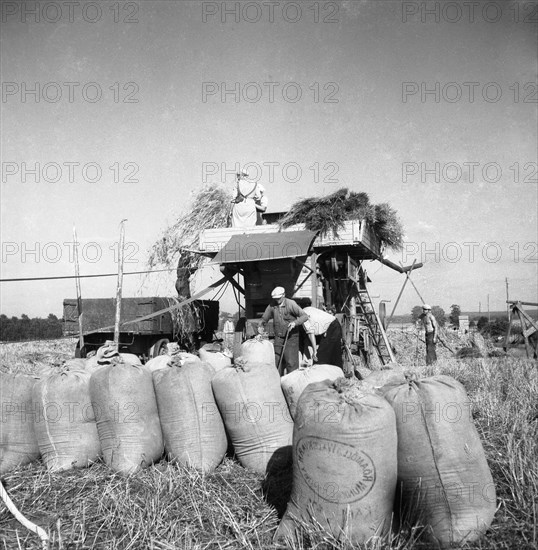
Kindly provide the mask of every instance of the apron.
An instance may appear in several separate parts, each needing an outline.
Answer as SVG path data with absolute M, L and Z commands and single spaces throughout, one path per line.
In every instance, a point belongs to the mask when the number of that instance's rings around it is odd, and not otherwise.
M 234 204 L 232 211 L 232 227 L 252 227 L 256 225 L 257 217 L 257 210 L 253 196 L 257 188 L 257 183 L 254 183 L 254 186 L 249 189 L 251 183 L 241 179 L 238 184 L 238 197 L 242 197 L 243 200 Z

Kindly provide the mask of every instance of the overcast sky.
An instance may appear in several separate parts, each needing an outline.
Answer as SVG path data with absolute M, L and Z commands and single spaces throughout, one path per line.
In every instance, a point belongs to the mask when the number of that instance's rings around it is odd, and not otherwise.
M 341 187 L 367 192 L 374 203 L 388 202 L 399 211 L 406 232 L 404 252 L 387 254 L 395 262 L 425 261 L 413 278 L 426 301 L 448 309 L 455 302 L 465 310 L 485 309 L 488 293 L 492 311 L 505 309 L 505 277 L 509 280 L 511 298 L 538 302 L 537 139 L 537 16 L 535 2 L 416 2 L 353 0 L 326 2 L 207 2 L 171 1 L 113 2 L 6 2 L 2 3 L 1 278 L 73 275 L 70 245 L 74 223 L 82 246 L 81 274 L 116 272 L 114 247 L 122 218 L 126 221 L 127 271 L 144 269 L 149 247 L 188 205 L 190 192 L 209 182 L 222 181 L 232 187 L 236 163 L 258 176 L 266 188 L 271 211 L 284 211 L 299 198 L 330 193 Z M 62 299 L 76 295 L 73 280 L 1 283 L 1 312 L 10 315 L 61 315 Z M 394 302 L 404 278 L 377 262 L 367 265 L 375 294 Z M 142 282 L 138 276 L 126 277 L 124 295 L 151 294 L 174 295 L 174 273 Z M 83 297 L 112 297 L 115 293 L 115 278 L 82 280 Z M 405 313 L 419 302 L 412 288 L 407 288 L 397 313 Z M 211 273 L 199 285 L 218 276 Z

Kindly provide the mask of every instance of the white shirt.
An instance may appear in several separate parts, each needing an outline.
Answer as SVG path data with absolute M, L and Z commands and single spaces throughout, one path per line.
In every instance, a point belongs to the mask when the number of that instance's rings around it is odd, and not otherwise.
M 307 334 L 321 335 L 326 333 L 330 324 L 336 319 L 334 316 L 329 313 L 314 307 L 307 307 L 302 310 L 310 317 L 303 325 Z

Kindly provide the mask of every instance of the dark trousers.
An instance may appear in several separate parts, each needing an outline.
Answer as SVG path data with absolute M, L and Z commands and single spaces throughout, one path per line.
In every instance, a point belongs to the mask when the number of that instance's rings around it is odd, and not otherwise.
M 284 368 L 289 373 L 299 368 L 299 332 L 292 332 L 288 338 L 285 347 L 283 351 L 283 345 L 286 337 L 281 336 L 275 336 L 274 344 L 275 356 L 275 361 L 277 368 L 279 364 L 282 353 L 283 352 L 282 362 L 279 370 L 281 377 L 284 373 Z
M 322 337 L 318 347 L 317 353 L 318 363 L 321 364 L 328 364 L 337 366 L 343 369 L 342 344 L 342 329 L 339 322 L 336 318 L 329 326 L 325 336 Z
M 436 349 L 436 345 L 434 342 L 434 332 L 427 332 L 425 336 L 426 338 L 426 364 L 429 365 L 433 364 L 437 360 Z

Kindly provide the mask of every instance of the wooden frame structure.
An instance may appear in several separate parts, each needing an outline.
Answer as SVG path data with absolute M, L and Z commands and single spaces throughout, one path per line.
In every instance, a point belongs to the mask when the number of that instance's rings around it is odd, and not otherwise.
M 307 232 L 302 223 L 283 229 L 275 223 L 246 228 L 219 228 L 202 230 L 199 239 L 199 253 L 213 258 L 211 263 L 218 264 L 223 275 L 245 298 L 245 315 L 236 325 L 236 343 L 253 334 L 253 329 L 270 300 L 270 291 L 277 285 L 286 288 L 286 295 L 296 298 L 310 298 L 313 306 L 317 307 L 321 299 L 342 323 L 346 363 L 352 360 L 352 352 L 366 360 L 374 347 L 384 365 L 394 360 L 391 347 L 366 287 L 369 281 L 362 263 L 366 260 L 377 260 L 400 273 L 405 273 L 411 268 L 403 268 L 383 258 L 381 242 L 369 224 L 363 220 L 348 220 L 339 233 L 331 232 L 323 235 L 312 233 L 307 245 L 303 242 L 296 253 L 281 253 L 286 247 Z M 271 254 L 262 251 L 272 250 Z
M 538 303 L 509 300 L 505 303 L 510 304 L 509 317 L 509 323 L 505 339 L 505 343 L 503 347 L 504 351 L 507 351 L 510 346 L 510 337 L 514 321 L 518 318 L 521 324 L 522 333 L 524 340 L 527 357 L 536 359 L 538 356 L 538 323 L 533 320 L 523 309 L 523 305 L 532 306 L 538 306 Z

